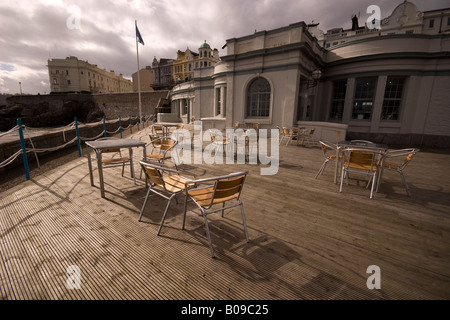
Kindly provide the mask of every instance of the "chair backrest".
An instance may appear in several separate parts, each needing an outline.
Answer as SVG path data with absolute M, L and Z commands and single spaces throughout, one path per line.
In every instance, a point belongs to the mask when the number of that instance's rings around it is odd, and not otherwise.
M 158 169 L 152 166 L 145 165 L 141 163 L 141 165 L 143 169 L 145 174 L 152 185 L 157 185 L 163 188 L 165 188 L 164 185 L 164 181 L 162 175 Z
M 120 149 L 113 148 L 115 149 L 104 149 L 100 151 L 103 153 L 117 153 L 121 154 L 121 153 Z
M 222 133 L 217 129 L 209 129 L 210 138 L 212 142 L 219 141 L 216 136 L 217 135 L 222 135 Z M 223 135 L 222 138 L 225 138 Z
M 245 180 L 247 172 L 240 172 L 238 173 L 234 173 L 226 176 L 218 177 L 215 180 L 214 188 L 211 194 L 211 201 L 209 207 L 215 204 L 235 199 L 240 199 L 240 197 Z
M 404 169 L 407 165 L 412 159 L 420 150 L 421 149 L 413 148 L 407 148 L 409 149 L 391 150 L 386 153 L 386 159 L 402 157 L 403 161 L 397 166 L 401 169 Z
M 212 207 L 215 204 L 223 203 L 227 201 L 235 199 L 240 200 L 240 198 L 244 183 L 248 172 L 238 172 L 227 175 L 191 181 L 197 185 L 207 184 L 207 187 L 187 191 L 189 194 L 193 195 L 197 203 L 201 206 L 207 209 Z
M 289 135 L 290 133 L 289 129 L 285 127 L 284 128 L 283 126 L 282 131 L 284 135 Z
M 160 125 L 153 125 L 152 128 L 153 133 L 157 134 L 158 135 L 164 135 L 164 126 Z
M 241 176 L 218 179 L 216 183 L 214 195 L 214 201 L 220 202 L 240 197 L 240 195 L 245 179 L 245 175 L 241 175 Z
M 324 141 L 320 140 L 319 143 L 320 141 L 321 148 L 325 157 L 327 157 L 328 152 L 331 150 L 336 151 L 337 149 L 337 145 Z
M 171 138 L 164 138 L 159 140 L 161 144 L 159 148 L 164 151 L 167 150 L 171 149 L 177 142 L 177 141 Z
M 353 148 L 346 148 L 344 151 L 344 166 L 348 168 L 349 167 L 374 172 L 377 167 L 377 161 L 378 161 L 377 157 L 380 153 L 378 151 L 374 151 L 365 149 Z
M 150 140 L 152 144 L 153 147 L 157 147 L 159 148 L 161 144 L 161 138 L 159 136 L 151 134 L 149 134 Z

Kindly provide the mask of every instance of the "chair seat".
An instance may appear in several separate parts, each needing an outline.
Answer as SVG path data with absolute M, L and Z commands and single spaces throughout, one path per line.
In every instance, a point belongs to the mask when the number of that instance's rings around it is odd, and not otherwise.
M 176 176 L 174 175 L 172 176 L 164 177 L 164 181 L 166 190 L 172 193 L 177 193 L 185 190 L 185 183 L 189 181 L 189 180 L 180 176 Z
M 219 141 L 215 140 L 214 142 L 215 144 L 224 145 L 228 144 L 229 142 L 225 140 L 223 141 Z
M 148 154 L 146 157 L 150 159 L 159 160 L 163 160 L 170 159 L 171 157 L 171 155 L 157 154 Z
M 393 162 L 384 162 L 383 165 L 383 167 L 394 170 L 397 170 L 400 166 L 400 164 Z
M 376 166 L 372 166 L 371 164 L 359 164 L 350 162 L 350 164 L 349 165 L 346 161 L 344 164 L 344 166 L 348 167 L 347 166 L 354 169 L 364 170 L 368 171 L 372 171 L 373 172 L 377 170 Z
M 130 158 L 128 157 L 121 157 L 119 158 L 110 158 L 106 159 L 104 158 L 102 159 L 102 163 L 118 163 L 123 162 L 130 161 Z

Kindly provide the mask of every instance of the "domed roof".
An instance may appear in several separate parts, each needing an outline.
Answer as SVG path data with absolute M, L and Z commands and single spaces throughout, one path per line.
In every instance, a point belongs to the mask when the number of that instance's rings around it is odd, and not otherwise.
M 207 49 L 211 49 L 210 45 L 207 43 L 206 44 L 206 39 L 205 41 L 200 47 L 200 49 L 206 48 Z

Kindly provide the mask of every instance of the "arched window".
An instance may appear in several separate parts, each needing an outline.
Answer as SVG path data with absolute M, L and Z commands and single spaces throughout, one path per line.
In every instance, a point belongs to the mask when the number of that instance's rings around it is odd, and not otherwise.
M 265 78 L 260 77 L 257 78 L 249 85 L 247 95 L 246 117 L 269 117 L 270 115 L 271 87 L 269 83 Z

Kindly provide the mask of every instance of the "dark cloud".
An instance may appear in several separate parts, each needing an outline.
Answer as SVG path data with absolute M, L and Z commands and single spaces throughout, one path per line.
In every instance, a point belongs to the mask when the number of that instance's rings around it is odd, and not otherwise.
M 47 63 L 47 59 L 74 56 L 98 65 L 102 69 L 112 70 L 129 78 L 137 70 L 135 32 L 135 19 L 145 42 L 145 46 L 139 45 L 140 67 L 151 65 L 153 58 L 175 58 L 178 50 L 190 49 L 196 51 L 205 40 L 223 56 L 227 51 L 221 49 L 228 39 L 245 36 L 261 30 L 270 30 L 301 21 L 320 23 L 319 27 L 324 31 L 336 27 L 351 28 L 351 14 L 359 14 L 362 25 L 369 16 L 366 12 L 366 8 L 373 3 L 381 7 L 382 18 L 388 16 L 397 5 L 401 4 L 404 0 L 339 0 L 335 1 L 323 0 L 212 0 L 208 1 L 198 0 L 182 1 L 174 0 L 86 0 L 77 2 L 68 0 L 22 0 L 17 2 L 7 1 L 0 1 L 0 93 L 17 93 L 19 89 L 18 82 L 22 83 L 23 91 L 27 93 L 49 92 Z M 418 9 L 424 11 L 448 7 L 448 0 L 415 1 Z M 72 28 L 78 22 L 80 28 Z

